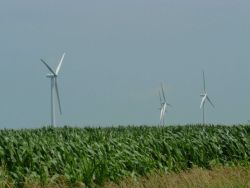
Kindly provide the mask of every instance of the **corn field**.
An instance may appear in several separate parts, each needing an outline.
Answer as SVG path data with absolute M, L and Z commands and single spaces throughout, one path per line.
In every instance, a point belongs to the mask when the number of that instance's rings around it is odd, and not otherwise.
M 22 187 L 25 182 L 30 181 L 36 181 L 45 186 L 51 180 L 63 177 L 72 185 L 78 182 L 82 182 L 87 186 L 98 185 L 102 186 L 105 182 L 109 181 L 118 182 L 126 177 L 141 176 L 145 175 L 151 172 L 160 170 L 167 171 L 179 171 L 189 169 L 195 166 L 206 168 L 210 168 L 216 165 L 249 165 L 250 161 L 250 126 L 214 126 L 189 125 L 185 126 L 155 127 L 143 126 L 139 127 L 93 128 L 72 128 L 68 127 L 60 128 L 47 128 L 28 130 L 0 130 L 0 182 L 6 181 L 11 182 L 18 187 Z

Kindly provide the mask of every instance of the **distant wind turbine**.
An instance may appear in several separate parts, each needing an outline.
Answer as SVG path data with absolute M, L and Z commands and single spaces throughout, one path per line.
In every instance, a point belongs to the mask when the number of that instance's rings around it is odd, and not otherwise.
M 161 84 L 161 91 L 159 91 L 160 105 L 160 125 L 164 125 L 165 123 L 165 115 L 167 110 L 167 106 L 171 106 L 168 102 L 167 104 L 165 92 L 164 91 L 163 84 Z
M 202 98 L 200 106 L 201 109 L 202 107 L 203 117 L 203 126 L 205 123 L 205 104 L 206 100 L 210 103 L 212 107 L 216 107 L 214 105 L 208 96 L 206 90 L 205 75 L 203 70 L 202 74 L 203 72 L 203 93 L 200 95 Z
M 42 59 L 40 59 L 43 64 L 47 67 L 50 72 L 50 74 L 47 74 L 47 77 L 51 79 L 51 126 L 55 127 L 56 126 L 55 113 L 55 105 L 54 101 L 55 95 L 56 94 L 58 104 L 59 108 L 60 114 L 62 114 L 61 107 L 60 99 L 59 94 L 58 86 L 57 82 L 57 78 L 62 64 L 65 54 L 64 52 L 59 63 L 55 71 Z

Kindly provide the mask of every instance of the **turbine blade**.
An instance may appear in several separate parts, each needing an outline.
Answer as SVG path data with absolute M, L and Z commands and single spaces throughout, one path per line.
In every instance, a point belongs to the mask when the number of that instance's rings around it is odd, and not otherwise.
M 162 94 L 164 102 L 166 102 L 166 98 L 164 93 L 163 84 L 161 84 Z
M 60 114 L 62 114 L 61 105 L 60 100 L 58 87 L 57 83 L 57 79 L 55 79 L 55 86 L 57 98 L 59 107 Z
M 205 79 L 205 74 L 203 70 L 203 89 L 205 94 L 206 90 L 206 86 Z
M 59 63 L 56 70 L 56 74 L 57 76 L 59 72 L 64 58 L 65 54 L 64 52 Z
M 42 59 L 40 59 L 42 63 L 43 61 L 44 64 L 49 70 L 53 75 L 56 75 L 52 68 Z
M 160 91 L 159 92 L 160 104 L 162 107 L 162 99 Z
M 161 108 L 160 111 L 160 122 L 162 119 L 162 114 L 163 108 Z
M 167 103 L 166 103 L 168 106 L 173 107 L 171 104 Z
M 215 108 L 214 104 L 212 102 L 208 96 L 207 97 L 208 102 L 212 105 L 213 108 Z
M 164 118 L 166 111 L 166 102 L 163 107 L 163 113 L 162 111 L 163 115 L 162 114 L 163 117 Z
M 165 114 L 167 107 L 167 103 L 165 103 L 164 106 L 164 114 Z
M 200 106 L 200 108 L 202 108 L 205 102 L 206 97 L 205 95 L 202 99 Z

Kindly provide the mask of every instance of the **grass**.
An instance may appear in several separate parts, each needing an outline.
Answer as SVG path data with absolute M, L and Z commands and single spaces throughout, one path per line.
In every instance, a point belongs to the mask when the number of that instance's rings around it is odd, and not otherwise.
M 207 170 L 199 168 L 195 168 L 190 170 L 178 173 L 157 173 L 136 179 L 128 179 L 122 182 L 118 185 L 113 183 L 109 183 L 105 184 L 105 188 L 119 188 L 117 187 L 128 188 L 132 187 L 135 188 L 197 188 L 195 187 L 204 188 L 237 188 L 235 187 L 244 188 L 250 188 L 250 167 L 216 167 L 211 170 Z
M 126 179 L 122 181 L 118 184 L 111 182 L 107 182 L 104 184 L 104 188 L 167 188 L 250 188 L 250 166 L 246 167 L 225 167 L 219 166 L 212 169 L 213 170 L 202 169 L 197 167 L 189 170 L 178 173 L 165 173 L 161 172 L 149 174 L 143 177 L 135 177 Z M 68 188 L 73 186 L 63 176 L 61 176 L 49 181 L 51 182 L 45 186 L 35 182 L 26 182 L 24 186 L 26 188 L 38 188 L 42 187 L 53 188 Z M 2 181 L 0 187 L 7 187 L 11 188 L 14 187 L 11 183 L 7 183 L 7 181 Z M 86 186 L 82 183 L 78 182 L 72 187 L 86 188 Z M 97 185 L 93 185 L 93 187 L 100 187 Z M 5 182 L 5 184 L 2 183 Z

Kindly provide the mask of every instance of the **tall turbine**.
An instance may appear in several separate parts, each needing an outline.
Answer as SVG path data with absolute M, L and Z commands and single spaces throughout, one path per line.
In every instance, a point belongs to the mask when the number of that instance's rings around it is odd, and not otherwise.
M 159 91 L 160 105 L 160 125 L 164 125 L 165 123 L 165 115 L 167 110 L 167 106 L 171 106 L 168 102 L 167 104 L 165 92 L 164 91 L 163 84 L 161 84 L 161 91 Z
M 214 105 L 208 96 L 206 91 L 205 76 L 204 71 L 202 72 L 203 74 L 203 93 L 200 95 L 202 98 L 200 106 L 201 109 L 202 107 L 203 117 L 203 126 L 205 123 L 205 104 L 206 100 L 210 103 L 212 107 L 216 107 Z
M 58 86 L 57 82 L 57 78 L 62 64 L 65 54 L 64 52 L 59 63 L 55 71 L 42 59 L 40 59 L 43 64 L 47 67 L 50 72 L 51 73 L 47 74 L 47 77 L 51 79 L 51 126 L 55 127 L 56 126 L 55 111 L 55 101 L 54 103 L 55 93 L 56 95 L 59 108 L 60 114 L 62 114 L 61 107 L 60 99 L 59 94 Z

